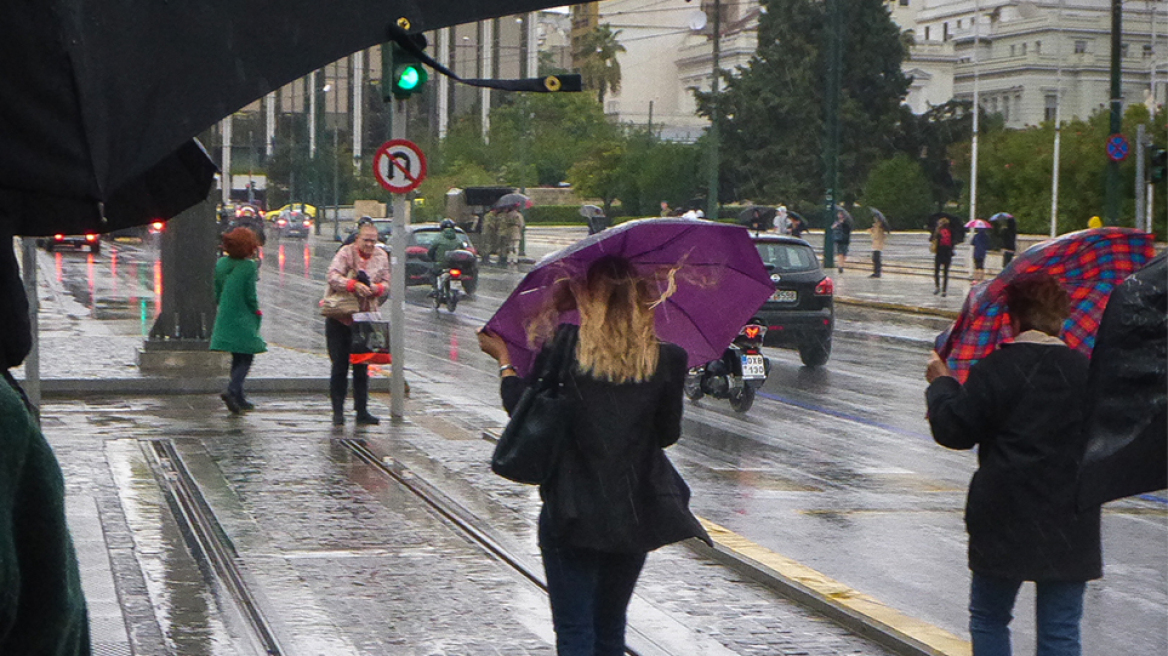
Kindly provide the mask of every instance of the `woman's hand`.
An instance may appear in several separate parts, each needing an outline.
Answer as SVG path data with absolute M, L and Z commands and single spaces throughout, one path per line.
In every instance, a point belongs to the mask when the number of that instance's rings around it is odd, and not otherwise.
M 952 377 L 952 373 L 946 362 L 939 355 L 936 351 L 932 351 L 926 368 L 925 377 L 927 382 L 931 383 L 937 378 L 945 376 Z
M 354 287 L 354 293 L 360 298 L 367 298 L 373 295 L 371 288 L 363 283 L 357 282 Z
M 484 327 L 478 330 L 477 333 L 480 349 L 485 353 L 493 358 L 501 365 L 510 364 L 509 350 L 505 341 L 498 335 L 489 331 Z

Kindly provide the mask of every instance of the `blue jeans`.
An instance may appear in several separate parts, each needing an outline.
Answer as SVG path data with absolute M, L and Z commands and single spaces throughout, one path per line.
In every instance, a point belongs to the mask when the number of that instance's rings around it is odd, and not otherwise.
M 540 520 L 540 544 L 547 582 L 558 656 L 623 656 L 627 608 L 646 557 L 645 553 L 611 553 L 557 545 L 547 529 L 542 514 Z
M 1051 581 L 1036 583 L 1037 656 L 1081 656 L 1080 626 L 1086 583 L 1081 581 Z M 1008 656 L 1012 654 L 1009 626 L 1016 597 L 1022 581 L 992 578 L 974 573 L 970 593 L 970 630 L 974 656 Z

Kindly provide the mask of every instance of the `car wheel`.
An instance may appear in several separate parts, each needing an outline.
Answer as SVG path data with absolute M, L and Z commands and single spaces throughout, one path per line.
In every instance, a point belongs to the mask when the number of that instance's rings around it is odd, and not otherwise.
M 702 373 L 687 373 L 684 383 L 684 390 L 686 397 L 695 402 L 703 398 L 705 394 L 701 387 Z
M 809 366 L 821 366 L 827 363 L 829 359 L 831 351 L 832 339 L 830 335 L 822 338 L 816 337 L 810 338 L 800 343 L 798 347 L 800 357 L 804 365 Z
M 732 393 L 729 399 L 730 405 L 736 412 L 743 413 L 747 412 L 752 405 L 755 398 L 755 389 L 748 385 L 744 385 L 736 393 Z
M 93 243 L 90 247 L 90 252 L 94 255 L 100 254 L 101 250 L 101 245 L 98 243 Z

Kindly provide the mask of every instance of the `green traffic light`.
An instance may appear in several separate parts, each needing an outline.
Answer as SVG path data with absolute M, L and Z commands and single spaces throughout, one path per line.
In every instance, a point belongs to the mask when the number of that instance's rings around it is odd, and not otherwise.
M 421 81 L 421 75 L 417 67 L 413 66 L 406 66 L 399 72 L 397 87 L 403 90 L 411 91 L 417 87 Z

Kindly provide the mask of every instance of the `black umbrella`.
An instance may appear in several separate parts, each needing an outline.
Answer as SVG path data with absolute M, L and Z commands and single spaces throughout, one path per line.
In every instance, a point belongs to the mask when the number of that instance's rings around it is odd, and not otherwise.
M 1092 355 L 1088 386 L 1088 405 L 1085 426 L 1088 442 L 1080 479 L 1079 506 L 1085 509 L 1118 498 L 1168 488 L 1168 255 L 1162 254 L 1113 290 L 1103 314 Z
M 891 232 L 891 227 L 884 214 L 879 210 L 875 208 L 870 208 L 870 211 L 875 221 L 879 222 L 885 232 Z
M 277 9 L 262 0 L 203 0 L 199 2 L 60 0 L 18 0 L 1 3 L 0 74 L 0 229 L 38 235 L 60 232 L 106 231 L 168 217 L 207 197 L 215 167 L 192 138 L 233 112 L 276 89 L 346 55 L 388 40 L 389 26 L 407 23 L 411 33 L 564 4 L 545 0 L 433 0 L 422 3 L 409 0 L 355 0 L 324 4 L 316 0 L 284 0 Z
M 517 193 L 509 193 L 499 198 L 494 204 L 492 209 L 505 209 L 509 208 L 520 209 L 524 209 L 532 207 L 532 202 L 530 198 L 523 194 Z
M 740 212 L 738 216 L 738 222 L 755 230 L 766 230 L 773 226 L 773 222 L 777 212 L 776 208 L 763 206 L 749 206 Z
M 948 226 L 951 232 L 952 240 L 955 245 L 964 241 L 966 231 L 961 218 L 946 212 L 938 212 L 931 215 L 927 218 L 927 225 L 930 233 L 935 232 L 937 224 L 940 218 L 946 218 L 948 221 Z

